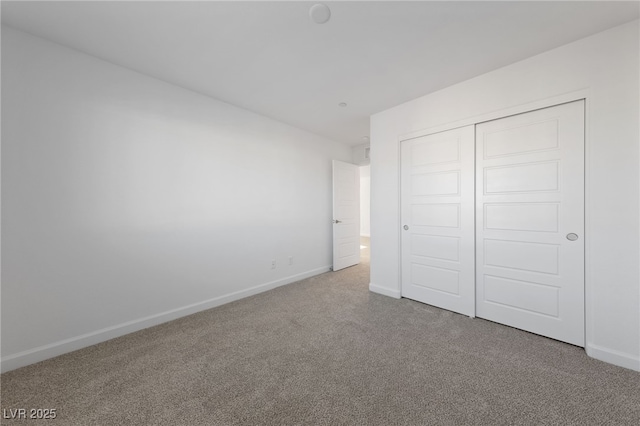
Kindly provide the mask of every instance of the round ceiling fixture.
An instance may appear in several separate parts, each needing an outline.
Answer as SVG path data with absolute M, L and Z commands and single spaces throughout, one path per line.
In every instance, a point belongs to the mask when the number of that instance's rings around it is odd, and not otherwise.
M 317 3 L 312 6 L 309 11 L 309 15 L 314 22 L 318 24 L 323 24 L 329 21 L 331 14 L 329 7 L 321 3 Z
M 342 102 L 337 105 L 340 107 L 346 107 L 347 105 L 347 103 L 343 102 Z

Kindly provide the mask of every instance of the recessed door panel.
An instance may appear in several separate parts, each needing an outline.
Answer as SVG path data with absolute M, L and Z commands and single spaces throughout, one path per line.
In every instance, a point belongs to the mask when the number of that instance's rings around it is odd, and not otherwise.
M 358 244 L 351 242 L 343 242 L 338 244 L 338 253 L 337 255 L 340 260 L 350 257 L 355 251 L 359 250 L 359 248 Z
M 486 266 L 492 266 L 546 274 L 558 274 L 559 270 L 559 244 L 543 244 L 531 242 L 496 240 L 486 238 L 484 241 L 484 261 Z
M 451 228 L 458 228 L 460 225 L 460 207 L 459 203 L 444 204 L 428 203 L 422 204 L 414 204 L 411 208 L 411 221 L 414 226 L 446 227 Z
M 458 162 L 460 159 L 460 140 L 459 135 L 447 134 L 448 132 L 441 133 L 421 138 L 420 142 L 411 145 L 409 149 L 411 154 L 409 160 L 412 167 L 418 167 L 426 165 L 443 164 L 453 162 Z
M 445 172 L 441 172 L 418 174 L 412 176 L 412 193 L 416 195 L 432 196 L 433 195 L 459 195 L 459 177 L 460 173 L 457 171 L 449 171 Z
M 411 234 L 411 251 L 414 256 L 421 256 L 450 261 L 457 262 L 460 260 L 460 254 L 459 237 L 453 237 L 430 235 Z
M 483 294 L 485 303 L 496 305 L 525 314 L 529 313 L 548 316 L 557 319 L 559 314 L 559 302 L 558 300 L 559 288 L 540 284 L 536 282 L 530 282 L 486 275 L 483 278 L 483 285 L 484 289 Z
M 508 155 L 528 153 L 558 148 L 558 118 L 552 117 L 542 121 L 487 131 L 483 135 L 484 140 L 483 146 L 485 154 L 484 158 L 487 159 Z
M 519 164 L 506 166 L 492 167 L 485 168 L 484 179 L 486 194 L 494 194 L 520 192 L 549 191 L 555 191 L 559 190 L 559 178 L 558 161 L 553 162 L 526 164 Z
M 458 297 L 460 293 L 459 282 L 459 271 L 444 268 L 422 265 L 418 263 L 413 263 L 411 271 L 412 275 L 412 284 L 418 286 L 428 289 L 447 293 Z
M 525 203 L 521 202 L 505 203 L 492 203 L 484 202 L 484 228 L 488 230 L 505 230 L 518 231 L 541 232 L 550 232 L 557 233 L 559 224 L 559 205 L 556 203 Z
M 359 243 L 359 229 L 356 224 L 352 223 L 346 223 L 342 222 L 334 225 L 335 227 L 336 235 L 340 240 L 347 239 L 353 243 Z M 355 241 L 357 237 L 358 241 Z M 344 215 L 340 217 L 345 217 Z

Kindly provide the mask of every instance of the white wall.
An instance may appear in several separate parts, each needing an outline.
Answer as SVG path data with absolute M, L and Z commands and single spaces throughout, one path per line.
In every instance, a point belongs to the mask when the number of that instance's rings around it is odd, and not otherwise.
M 7 370 L 328 270 L 331 262 L 331 159 L 350 161 L 351 148 L 323 138 L 3 26 L 2 37 L 2 369 Z M 278 268 L 271 270 L 271 259 L 276 259 Z M 288 256 L 294 256 L 294 265 L 288 266 Z
M 635 21 L 478 77 L 372 116 L 371 124 L 371 146 L 375 154 L 371 161 L 372 208 L 371 290 L 394 297 L 400 297 L 399 240 L 399 137 L 415 132 L 473 123 L 480 120 L 543 106 L 549 102 L 566 100 L 584 95 L 587 99 L 587 174 L 586 243 L 587 247 L 586 270 L 587 353 L 596 358 L 640 371 L 640 253 L 639 94 L 639 25 Z
M 370 237 L 370 165 L 365 166 L 360 166 L 360 235 L 363 236 Z
M 353 163 L 361 166 L 370 164 L 369 151 L 370 146 L 369 142 L 364 144 L 357 145 L 352 148 L 352 157 Z

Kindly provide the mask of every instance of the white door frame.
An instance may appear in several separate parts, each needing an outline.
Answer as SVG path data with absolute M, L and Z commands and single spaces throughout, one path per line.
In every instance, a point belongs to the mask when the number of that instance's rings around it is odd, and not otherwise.
M 585 163 L 584 174 L 584 202 L 585 208 L 584 215 L 584 256 L 585 272 L 584 276 L 585 348 L 587 354 L 591 356 L 589 342 L 593 340 L 594 327 L 592 323 L 594 317 L 592 305 L 593 296 L 592 277 L 589 260 L 591 256 L 590 231 L 590 163 L 591 159 L 590 134 L 590 107 L 591 89 L 583 89 L 564 94 L 481 114 L 446 124 L 437 125 L 421 130 L 399 135 L 397 143 L 398 173 L 399 178 L 401 167 L 401 143 L 406 140 L 424 136 L 431 134 L 450 130 L 460 127 L 476 124 L 509 116 L 581 100 L 585 103 L 584 159 Z M 402 240 L 401 236 L 402 218 L 400 214 L 402 202 L 401 195 L 401 182 L 398 178 L 398 221 L 396 227 L 398 234 L 398 283 L 402 284 Z M 398 288 L 398 295 L 401 295 L 401 288 Z

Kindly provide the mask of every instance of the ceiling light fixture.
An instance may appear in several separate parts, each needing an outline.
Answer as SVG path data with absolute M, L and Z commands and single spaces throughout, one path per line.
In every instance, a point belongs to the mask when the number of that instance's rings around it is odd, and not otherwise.
M 331 14 L 329 7 L 321 3 L 317 3 L 312 6 L 309 11 L 309 15 L 313 21 L 317 24 L 323 24 L 329 21 Z
M 340 107 L 346 107 L 347 105 L 347 103 L 343 102 L 342 102 L 337 105 Z

